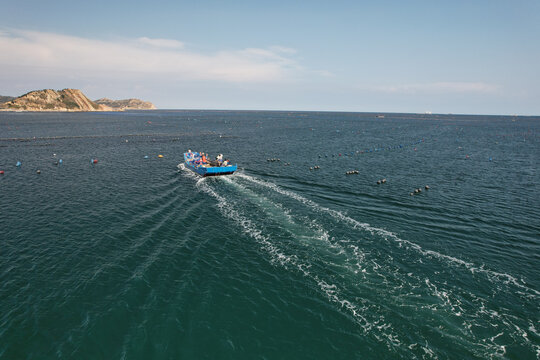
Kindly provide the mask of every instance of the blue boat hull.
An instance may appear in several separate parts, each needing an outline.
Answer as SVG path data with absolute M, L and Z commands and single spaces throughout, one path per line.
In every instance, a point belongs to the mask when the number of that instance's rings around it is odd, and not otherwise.
M 185 167 L 198 174 L 204 177 L 211 176 L 229 175 L 234 173 L 237 169 L 237 165 L 228 166 L 224 167 L 212 167 L 194 166 L 185 162 Z

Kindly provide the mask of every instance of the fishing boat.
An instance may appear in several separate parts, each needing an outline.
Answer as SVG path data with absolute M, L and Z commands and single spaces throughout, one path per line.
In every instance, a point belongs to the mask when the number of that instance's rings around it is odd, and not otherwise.
M 227 162 L 209 161 L 203 163 L 201 155 L 199 152 L 189 152 L 184 153 L 184 166 L 194 172 L 204 177 L 211 176 L 229 175 L 234 173 L 237 169 L 237 165 L 228 164 L 224 165 Z

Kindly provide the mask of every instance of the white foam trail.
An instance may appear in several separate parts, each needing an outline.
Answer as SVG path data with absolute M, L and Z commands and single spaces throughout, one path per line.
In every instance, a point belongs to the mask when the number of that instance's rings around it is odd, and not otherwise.
M 361 229 L 394 241 L 427 257 L 432 257 L 442 260 L 451 265 L 465 268 L 472 273 L 483 273 L 493 284 L 511 284 L 529 292 L 517 292 L 533 299 L 537 298 L 539 292 L 526 286 L 510 275 L 486 269 L 482 266 L 479 267 L 472 263 L 431 250 L 425 250 L 418 244 L 400 238 L 391 232 L 384 229 L 379 229 L 351 218 L 338 211 L 326 208 L 306 198 L 291 191 L 283 189 L 275 184 L 254 178 L 244 174 L 239 174 L 241 178 L 273 190 L 280 194 L 296 200 L 316 211 L 325 213 L 355 229 Z M 527 334 L 509 319 L 510 315 L 486 312 L 481 309 L 478 313 L 464 308 L 459 296 L 455 296 L 451 290 L 436 286 L 426 278 L 425 281 L 426 289 L 440 300 L 442 307 L 448 309 L 450 313 L 457 317 L 464 319 L 463 325 L 470 328 L 474 323 L 475 314 L 483 314 L 479 324 L 487 323 L 493 326 L 502 321 L 508 329 L 512 329 L 510 336 L 519 343 L 521 339 L 515 339 L 518 335 L 525 339 L 525 344 L 532 347 L 536 353 L 540 355 L 540 348 L 528 339 Z M 482 347 L 484 351 L 473 350 L 474 353 L 481 357 L 492 356 L 503 356 L 506 352 L 506 346 L 495 343 L 496 336 L 481 340 L 471 331 L 468 335 L 477 340 L 476 345 Z M 435 303 L 424 307 L 437 312 L 439 305 Z M 496 320 L 494 323 L 489 320 Z
M 496 279 L 505 283 L 510 283 L 519 288 L 532 292 L 534 295 L 539 296 L 540 292 L 523 284 L 511 275 L 490 270 L 485 268 L 463 260 L 431 250 L 425 250 L 419 245 L 413 242 L 399 238 L 397 235 L 387 230 L 374 227 L 366 223 L 362 223 L 338 211 L 324 207 L 304 197 L 289 190 L 286 190 L 273 183 L 258 179 L 240 172 L 237 176 L 254 183 L 271 189 L 276 192 L 298 201 L 306 205 L 316 211 L 327 213 L 337 220 L 344 222 L 354 229 L 361 229 L 369 232 L 381 236 L 386 240 L 390 239 L 396 241 L 401 245 L 403 244 L 425 256 L 430 256 L 445 260 L 449 263 L 455 266 L 465 267 L 472 273 L 484 273 L 492 283 Z
M 385 323 L 385 319 L 379 316 L 380 312 L 377 306 L 360 303 L 355 304 L 344 298 L 335 284 L 329 283 L 311 271 L 311 264 L 300 261 L 296 255 L 285 255 L 272 243 L 271 239 L 258 230 L 253 222 L 246 222 L 247 217 L 237 212 L 242 218 L 234 219 L 234 213 L 228 217 L 245 226 L 244 231 L 255 239 L 257 234 L 252 231 L 257 230 L 270 247 L 265 248 L 265 242 L 261 242 L 262 247 L 270 253 L 272 262 L 281 264 L 284 268 L 298 271 L 316 283 L 320 291 L 332 302 L 337 304 L 343 309 L 350 313 L 363 330 L 387 345 L 389 349 L 403 348 L 399 339 L 393 332 L 390 324 Z M 524 339 L 539 354 L 540 349 L 529 340 L 526 332 L 521 331 L 513 332 L 520 328 L 510 320 L 511 316 L 504 313 L 498 314 L 490 310 L 484 310 L 484 299 L 478 298 L 482 306 L 479 311 L 465 307 L 459 295 L 454 295 L 453 291 L 443 284 L 437 284 L 426 278 L 422 280 L 415 276 L 418 285 L 424 285 L 426 290 L 439 299 L 441 303 L 433 303 L 421 307 L 436 312 L 447 309 L 452 315 L 463 319 L 464 333 L 471 339 L 471 343 L 483 349 L 471 349 L 478 357 L 504 356 L 506 350 L 505 345 L 500 345 L 496 343 L 498 335 L 488 338 L 482 339 L 470 328 L 475 325 L 482 326 L 490 325 L 494 326 L 502 321 L 507 329 L 515 329 L 509 334 L 513 339 L 519 342 L 518 335 Z M 253 191 L 252 187 L 234 180 L 237 177 L 270 189 L 286 197 L 299 201 L 313 210 L 327 214 L 338 221 L 346 223 L 354 229 L 360 229 L 392 240 L 427 257 L 435 257 L 455 266 L 464 267 L 471 271 L 487 274 L 490 281 L 495 282 L 513 283 L 506 278 L 507 274 L 503 274 L 477 267 L 474 264 L 433 251 L 424 249 L 417 244 L 400 238 L 396 235 L 386 230 L 376 228 L 351 218 L 338 211 L 326 208 L 302 196 L 271 183 L 242 174 L 238 174 L 231 178 L 226 178 L 225 182 L 232 183 L 236 186 L 249 192 L 258 198 L 262 197 L 271 205 L 287 211 L 287 219 L 294 222 L 298 218 L 290 216 L 291 210 L 286 208 L 283 204 L 275 202 Z M 314 220 L 308 218 L 301 221 L 307 226 L 314 221 L 314 229 L 321 230 L 328 241 L 330 236 L 324 228 Z M 418 346 L 416 350 L 422 349 L 427 357 L 436 358 L 428 345 L 412 344 Z M 356 244 L 352 247 L 348 242 L 345 246 L 351 248 L 356 259 L 363 261 L 365 254 L 355 252 Z M 390 286 L 384 274 L 377 271 L 378 265 L 373 261 L 375 273 L 383 277 L 386 286 Z M 220 208 L 226 217 L 229 209 L 236 210 L 230 203 Z M 210 187 L 213 182 L 205 183 L 198 181 L 198 186 Z M 267 204 L 258 202 L 254 203 L 265 210 Z M 390 281 L 394 287 L 398 286 L 394 280 L 403 280 L 399 277 Z M 217 198 L 219 208 L 221 200 Z M 222 196 L 221 201 L 227 202 Z M 415 348 L 407 347 L 410 351 Z
M 284 215 L 286 222 L 292 225 L 297 226 L 293 219 L 291 215 L 291 211 L 285 208 L 280 204 L 274 202 L 262 195 L 257 194 L 250 189 L 234 181 L 229 177 L 222 177 L 223 181 L 235 187 L 239 190 L 251 197 L 252 199 L 257 201 L 259 206 L 263 204 L 279 209 L 279 215 Z M 275 213 L 271 215 L 276 215 Z
M 238 210 L 224 197 L 220 195 L 208 185 L 208 183 L 197 182 L 197 187 L 215 198 L 218 202 L 218 208 L 223 215 L 240 225 L 246 234 L 256 240 L 271 257 L 271 262 L 278 263 L 282 266 L 287 269 L 291 266 L 302 274 L 316 283 L 319 288 L 331 302 L 338 304 L 342 308 L 348 311 L 354 318 L 357 324 L 359 324 L 366 334 L 378 329 L 380 333 L 373 334 L 377 339 L 382 340 L 382 337 L 386 338 L 388 348 L 392 350 L 392 346 L 399 346 L 399 341 L 397 335 L 392 333 L 391 326 L 384 323 L 384 317 L 379 314 L 376 321 L 371 322 L 362 314 L 375 310 L 370 309 L 366 306 L 361 307 L 342 297 L 339 290 L 335 284 L 329 284 L 323 279 L 309 271 L 311 265 L 300 261 L 296 255 L 288 255 L 282 252 L 277 246 L 273 244 L 268 236 L 263 234 L 262 230 L 258 229 L 255 224 Z
M 236 181 L 233 180 L 233 177 L 224 177 L 223 180 L 245 193 L 251 196 L 257 200 L 259 204 L 257 205 L 266 205 L 279 209 L 279 215 L 278 214 L 267 211 L 266 206 L 260 206 L 272 216 L 281 216 L 283 214 L 286 222 L 294 228 L 299 229 L 305 235 L 298 235 L 301 237 L 307 237 L 314 240 L 319 240 L 323 242 L 328 246 L 335 249 L 339 252 L 343 252 L 345 250 L 339 244 L 335 244 L 330 241 L 330 234 L 318 223 L 312 219 L 299 218 L 292 215 L 292 211 L 279 202 L 273 201 L 263 195 L 256 193 L 252 190 Z M 290 229 L 285 229 L 289 231 L 293 236 L 297 235 Z M 304 228 L 299 224 L 303 224 Z
M 215 198 L 218 202 L 218 207 L 223 215 L 239 224 L 243 228 L 245 233 L 263 245 L 264 249 L 274 257 L 273 260 L 277 260 L 281 265 L 285 265 L 289 263 L 295 263 L 294 257 L 285 255 L 274 245 L 270 242 L 268 237 L 263 235 L 261 230 L 257 229 L 251 220 L 244 216 L 229 203 L 224 197 L 220 195 L 205 183 L 198 181 L 197 186 L 203 191 Z
M 327 246 L 323 250 L 326 255 L 330 255 L 334 260 L 327 264 L 328 266 L 343 267 L 354 274 L 361 273 L 364 277 L 367 273 L 367 269 L 364 265 L 366 255 L 361 251 L 359 247 L 348 241 L 335 241 L 324 227 L 315 220 L 304 216 L 293 216 L 292 211 L 288 209 L 281 203 L 270 199 L 254 191 L 240 182 L 234 180 L 234 177 L 222 178 L 226 182 L 252 197 L 256 198 L 258 205 L 265 205 L 260 207 L 274 218 L 280 218 L 281 214 L 278 215 L 272 212 L 267 211 L 267 205 L 278 209 L 286 215 L 285 221 L 291 226 L 284 229 L 297 238 L 307 238 L 311 240 L 319 241 Z M 355 263 L 351 265 L 346 248 L 350 249 L 354 257 Z M 337 257 L 341 257 L 342 261 L 335 261 Z M 313 245 L 311 241 L 303 245 Z M 341 243 L 346 243 L 345 247 Z

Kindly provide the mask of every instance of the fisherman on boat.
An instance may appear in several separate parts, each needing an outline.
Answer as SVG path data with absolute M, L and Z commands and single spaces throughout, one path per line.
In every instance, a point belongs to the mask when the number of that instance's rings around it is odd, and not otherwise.
M 192 152 L 189 149 L 188 152 L 184 153 L 185 167 L 204 177 L 208 176 L 227 175 L 233 174 L 237 169 L 237 164 L 231 164 L 230 159 L 223 160 L 223 154 L 219 154 L 213 161 L 207 153 L 199 152 Z

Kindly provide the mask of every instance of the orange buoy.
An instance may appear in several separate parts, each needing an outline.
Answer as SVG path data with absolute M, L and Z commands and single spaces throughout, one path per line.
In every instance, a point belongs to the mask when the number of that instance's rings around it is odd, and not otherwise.
M 97 164 L 98 163 L 98 159 L 93 159 L 92 163 L 93 161 L 93 164 Z
M 163 158 L 163 155 L 159 154 L 158 157 L 159 158 Z

